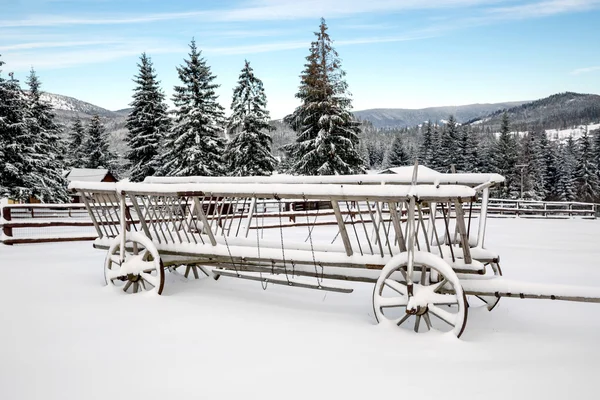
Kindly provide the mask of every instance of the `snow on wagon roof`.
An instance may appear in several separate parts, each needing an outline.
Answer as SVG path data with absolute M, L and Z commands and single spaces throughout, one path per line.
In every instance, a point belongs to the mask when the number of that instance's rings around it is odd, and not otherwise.
M 225 183 L 236 184 L 260 183 L 283 184 L 380 184 L 384 183 L 395 184 L 412 184 L 412 167 L 400 167 L 402 173 L 347 175 L 311 176 L 276 175 L 268 176 L 238 177 L 211 177 L 201 176 L 179 177 L 160 177 L 156 176 L 146 177 L 144 183 L 178 184 L 185 183 Z M 505 180 L 502 175 L 490 173 L 440 173 L 427 168 L 430 171 L 418 169 L 417 184 L 441 184 L 446 185 L 450 184 L 472 186 L 476 186 L 488 183 L 500 183 Z
M 242 184 L 218 183 L 197 183 L 163 184 L 133 183 L 129 182 L 113 183 L 72 182 L 69 186 L 70 189 L 85 191 L 113 191 L 140 194 L 177 194 L 183 196 L 249 196 L 291 198 L 305 198 L 309 199 L 328 198 L 334 198 L 350 200 L 375 199 L 390 201 L 396 199 L 414 196 L 422 200 L 430 200 L 464 198 L 471 198 L 476 195 L 475 190 L 463 185 L 420 185 L 410 186 L 388 185 L 372 186 L 337 184 L 339 185 L 303 184 L 280 184 L 246 183 Z

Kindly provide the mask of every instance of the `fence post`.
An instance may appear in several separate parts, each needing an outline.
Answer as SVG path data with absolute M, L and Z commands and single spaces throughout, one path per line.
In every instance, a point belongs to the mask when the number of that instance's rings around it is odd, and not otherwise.
M 11 220 L 11 208 L 7 207 L 3 207 L 2 210 L 2 217 L 5 221 L 5 223 L 10 222 Z M 8 237 L 12 237 L 13 232 L 12 231 L 12 227 L 6 226 L 8 225 L 3 225 L 3 232 L 4 236 Z
M 544 217 L 547 217 L 547 204 L 548 203 L 544 202 Z
M 569 209 L 568 216 L 571 217 L 572 217 L 572 205 L 574 204 L 570 203 L 568 205 L 568 211 Z

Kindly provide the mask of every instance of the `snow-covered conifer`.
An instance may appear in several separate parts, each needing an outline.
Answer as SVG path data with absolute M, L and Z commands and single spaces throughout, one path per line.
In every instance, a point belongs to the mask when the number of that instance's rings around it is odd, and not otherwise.
M 86 168 L 111 168 L 115 156 L 109 151 L 108 138 L 104 126 L 101 122 L 99 116 L 95 114 L 92 118 L 88 126 L 87 139 L 84 145 L 84 150 L 87 155 L 87 159 Z
M 306 58 L 305 68 L 301 75 L 301 83 L 296 97 L 300 99 L 301 105 L 285 119 L 297 133 L 296 142 L 285 147 L 293 161 L 291 171 L 296 174 L 319 175 L 364 173 L 364 163 L 358 151 L 360 124 L 350 112 L 351 104 L 344 72 L 341 68 L 341 61 L 337 52 L 333 47 L 325 20 L 321 19 L 319 31 L 314 34 L 318 37 L 311 44 L 310 53 Z
M 402 139 L 400 135 L 396 135 L 388 152 L 384 164 L 384 168 L 388 168 L 404 166 L 411 165 L 411 158 L 408 152 L 403 143 Z
M 33 69 L 32 69 L 27 81 L 29 87 L 28 98 L 29 113 L 28 126 L 30 139 L 33 143 L 32 168 L 32 191 L 31 195 L 43 202 L 51 202 L 56 203 L 67 202 L 69 198 L 67 191 L 67 183 L 63 175 L 64 165 L 62 161 L 62 143 L 60 137 L 60 129 L 54 121 L 55 117 L 50 105 L 41 99 L 41 83 Z
M 170 122 L 165 101 L 165 96 L 161 89 L 151 59 L 143 52 L 138 63 L 139 72 L 134 79 L 135 85 L 131 111 L 128 115 L 126 125 L 128 132 L 126 139 L 129 149 L 126 155 L 129 165 L 130 180 L 136 182 L 141 181 L 147 176 L 152 176 L 159 170 L 160 164 L 159 152 L 162 141 L 169 129 Z
M 184 60 L 185 64 L 177 68 L 178 75 L 182 85 L 174 87 L 173 101 L 176 108 L 174 112 L 175 120 L 172 128 L 167 135 L 164 142 L 164 152 L 161 156 L 162 164 L 160 174 L 172 176 L 191 176 L 195 175 L 210 176 L 216 176 L 224 174 L 223 161 L 223 154 L 225 146 L 225 140 L 223 136 L 225 120 L 223 107 L 216 101 L 218 97 L 215 91 L 219 85 L 213 83 L 215 78 L 193 39 L 190 46 L 189 59 Z
M 233 92 L 233 98 L 231 106 L 232 113 L 228 121 L 228 130 L 231 140 L 228 144 L 225 154 L 225 160 L 227 164 L 227 174 L 237 176 L 270 175 L 274 171 L 277 163 L 271 152 L 272 139 L 268 134 L 273 128 L 269 125 L 270 117 L 266 107 L 267 101 L 262 81 L 256 77 L 247 59 L 239 76 L 238 83 Z
M 85 129 L 80 118 L 77 118 L 73 123 L 69 132 L 68 136 L 67 153 L 68 151 L 67 159 L 70 166 L 74 168 L 84 168 L 87 163 L 87 156 L 84 151 L 85 144 L 87 140 Z
M 600 193 L 600 184 L 593 158 L 594 158 L 592 144 L 586 128 L 578 141 L 578 154 L 576 171 L 577 193 L 577 198 L 579 201 L 594 202 L 598 197 Z
M 516 166 L 518 159 L 518 151 L 516 138 L 510 131 L 509 116 L 505 113 L 503 115 L 500 134 L 496 143 L 493 156 L 493 165 L 496 172 L 504 176 L 506 180 L 502 188 L 500 188 L 499 196 L 514 198 L 518 197 L 520 192 L 520 176 L 517 172 Z
M 20 201 L 28 201 L 33 192 L 32 172 L 34 149 L 33 142 L 28 130 L 29 114 L 26 97 L 21 89 L 17 80 L 10 74 L 9 79 L 4 79 L 0 73 L 0 196 L 7 196 Z M 0 68 L 5 63 L 0 60 Z

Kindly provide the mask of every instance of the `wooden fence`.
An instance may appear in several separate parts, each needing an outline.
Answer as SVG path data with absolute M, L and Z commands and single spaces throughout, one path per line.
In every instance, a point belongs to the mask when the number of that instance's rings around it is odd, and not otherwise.
M 94 226 L 83 204 L 9 204 L 2 207 L 0 226 L 2 230 L 0 237 L 0 242 L 8 245 L 30 243 L 94 240 L 97 236 Z M 583 218 L 594 219 L 600 217 L 600 204 L 575 202 L 548 202 L 523 200 L 489 199 L 488 216 L 493 217 L 552 218 Z M 300 201 L 286 201 L 282 209 L 292 226 L 296 223 L 296 216 L 306 217 L 306 206 L 314 210 L 324 208 L 324 204 L 310 204 Z M 479 213 L 480 204 L 474 204 L 472 208 L 473 213 Z M 265 204 L 265 212 L 277 204 Z M 325 211 L 317 215 L 326 215 Z
M 488 206 L 488 215 L 495 216 L 537 218 L 568 218 L 577 217 L 591 219 L 597 219 L 600 215 L 600 204 L 577 202 L 559 202 L 524 200 L 494 199 L 489 199 Z
M 8 245 L 15 244 L 66 241 L 94 240 L 97 236 L 94 226 L 83 204 L 75 203 L 71 204 L 10 204 L 2 206 L 2 216 L 0 223 L 2 229 L 1 242 Z

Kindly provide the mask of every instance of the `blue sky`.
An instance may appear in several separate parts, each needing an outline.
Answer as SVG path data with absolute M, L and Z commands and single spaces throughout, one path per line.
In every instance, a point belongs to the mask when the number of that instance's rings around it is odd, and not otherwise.
M 249 60 L 256 73 L 264 82 L 272 118 L 282 118 L 298 104 L 294 96 L 306 56 L 321 16 L 327 20 L 329 32 L 342 59 L 356 110 L 371 108 L 410 108 L 533 99 L 564 91 L 600 93 L 600 0 L 315 0 L 163 1 L 143 0 L 11 0 L 2 5 L 0 16 L 0 53 L 4 62 L 3 75 L 12 70 L 23 81 L 32 66 L 37 70 L 46 91 L 75 97 L 112 110 L 126 108 L 131 100 L 132 78 L 137 72 L 136 62 L 143 50 L 151 56 L 164 90 L 169 98 L 178 81 L 175 68 L 186 57 L 190 40 L 193 36 L 217 79 L 221 104 L 228 109 L 233 88 L 245 59 Z

